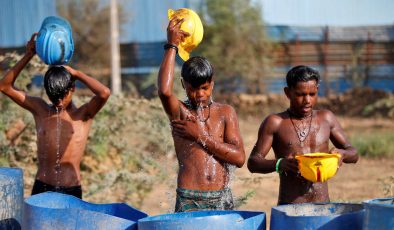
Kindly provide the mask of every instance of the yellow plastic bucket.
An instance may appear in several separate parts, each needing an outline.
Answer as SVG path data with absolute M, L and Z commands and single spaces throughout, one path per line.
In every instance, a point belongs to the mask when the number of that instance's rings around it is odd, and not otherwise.
M 312 182 L 323 182 L 329 179 L 336 174 L 338 166 L 338 162 L 341 156 L 340 154 L 318 153 L 308 153 L 306 154 L 297 154 L 295 157 L 298 161 L 300 173 L 306 179 Z
M 193 10 L 186 8 L 181 8 L 175 11 L 171 9 L 168 10 L 168 16 L 169 20 L 174 19 L 172 18 L 176 17 L 180 19 L 185 19 L 181 26 L 181 30 L 188 32 L 191 36 L 186 37 L 184 41 L 180 44 L 179 43 L 178 52 L 179 56 L 185 61 L 189 59 L 191 51 L 197 47 L 202 40 L 204 34 L 202 23 L 199 17 Z

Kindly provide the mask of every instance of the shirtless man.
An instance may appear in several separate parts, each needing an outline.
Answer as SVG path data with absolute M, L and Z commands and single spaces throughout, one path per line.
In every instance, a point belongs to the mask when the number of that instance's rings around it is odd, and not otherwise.
M 201 210 L 230 210 L 234 208 L 231 191 L 228 187 L 230 164 L 241 168 L 245 161 L 245 155 L 238 125 L 237 115 L 231 106 L 211 101 L 211 95 L 214 83 L 212 65 L 203 57 L 192 57 L 182 65 L 182 84 L 188 97 L 188 101 L 179 101 L 172 91 L 173 84 L 175 59 L 178 45 L 188 34 L 179 29 L 183 20 L 175 18 L 169 22 L 167 30 L 167 43 L 164 47 L 165 51 L 158 78 L 159 94 L 164 109 L 171 121 L 174 143 L 179 165 L 177 185 L 177 195 L 175 211 L 179 212 Z
M 82 194 L 80 170 L 80 164 L 86 144 L 90 127 L 94 116 L 103 107 L 110 95 L 110 90 L 105 86 L 96 80 L 68 66 L 50 66 L 45 75 L 44 84 L 47 95 L 53 104 L 49 104 L 41 98 L 37 97 L 28 96 L 25 92 L 14 87 L 14 83 L 19 74 L 36 53 L 34 39 L 36 35 L 34 33 L 27 45 L 27 50 L 23 58 L 13 67 L 8 71 L 0 82 L 0 91 L 9 97 L 19 105 L 33 114 L 36 126 L 37 138 L 38 170 L 33 188 L 32 195 L 47 191 L 54 191 L 72 195 L 82 199 Z M 78 80 L 85 84 L 95 95 L 89 102 L 78 108 L 72 103 L 72 95 L 75 89 L 75 80 Z
M 306 66 L 296 66 L 289 71 L 286 77 L 287 85 L 284 89 L 286 95 L 290 102 L 290 106 L 287 110 L 277 114 L 269 115 L 263 122 L 260 127 L 257 141 L 248 160 L 248 169 L 254 173 L 270 173 L 276 171 L 277 167 L 280 177 L 280 186 L 279 191 L 278 204 L 314 202 L 329 202 L 328 186 L 326 182 L 322 182 L 312 183 L 300 176 L 297 161 L 293 156 L 297 153 L 311 153 L 316 152 L 339 153 L 341 156 L 339 163 L 356 163 L 358 159 L 357 151 L 349 142 L 345 136 L 344 132 L 333 113 L 327 110 L 313 110 L 318 98 L 318 92 L 320 77 L 318 72 Z M 276 160 L 269 160 L 265 158 L 272 146 Z M 335 147 L 329 150 L 329 140 Z

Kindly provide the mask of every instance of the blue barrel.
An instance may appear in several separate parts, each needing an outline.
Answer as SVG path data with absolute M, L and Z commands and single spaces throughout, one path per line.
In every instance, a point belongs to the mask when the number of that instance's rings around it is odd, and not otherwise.
M 21 227 L 23 216 L 23 186 L 24 188 L 23 179 L 23 171 L 18 168 L 0 168 L 0 229 L 21 229 Z
M 328 230 L 334 229 L 337 230 L 362 229 L 364 210 L 362 204 L 334 203 L 306 203 L 302 204 L 298 204 L 282 205 L 271 208 L 271 213 L 270 230 L 277 230 L 282 229 L 303 230 L 311 229 Z
M 137 229 L 137 220 L 147 216 L 148 215 L 124 203 L 104 204 L 95 204 L 84 201 L 73 196 L 54 192 L 47 192 L 34 195 L 25 200 L 24 213 L 23 229 L 63 229 Z
M 365 213 L 363 229 L 389 230 L 394 230 L 394 197 L 390 198 L 381 198 L 369 200 L 363 202 L 365 210 Z
M 138 230 L 171 230 L 175 229 L 180 230 L 184 229 L 191 230 L 212 229 L 241 230 L 239 229 L 248 230 L 264 230 L 266 227 L 266 222 L 265 213 L 261 212 L 239 211 L 218 211 L 200 211 L 177 213 L 146 217 L 138 221 Z

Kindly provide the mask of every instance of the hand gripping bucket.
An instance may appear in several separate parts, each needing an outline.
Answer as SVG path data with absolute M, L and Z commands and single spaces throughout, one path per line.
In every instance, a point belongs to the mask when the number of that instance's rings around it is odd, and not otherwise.
M 175 11 L 171 9 L 168 10 L 168 17 L 170 20 L 176 17 L 180 19 L 185 19 L 181 26 L 181 30 L 189 33 L 190 35 L 185 38 L 183 42 L 180 43 L 178 49 L 179 55 L 184 61 L 188 60 L 190 56 L 190 52 L 197 47 L 202 40 L 203 36 L 203 26 L 201 21 L 199 17 L 195 12 L 190 9 L 182 8 Z
M 298 160 L 300 173 L 304 178 L 312 182 L 323 182 L 327 180 L 336 174 L 338 166 L 338 162 L 341 156 L 339 154 L 317 153 L 309 153 L 307 154 L 297 154 L 294 158 Z
M 50 16 L 45 18 L 39 31 L 36 41 L 36 51 L 38 55 L 42 61 L 49 65 L 62 65 L 68 63 L 71 59 L 74 49 L 74 45 L 72 37 L 72 30 L 70 24 L 63 18 L 54 16 Z

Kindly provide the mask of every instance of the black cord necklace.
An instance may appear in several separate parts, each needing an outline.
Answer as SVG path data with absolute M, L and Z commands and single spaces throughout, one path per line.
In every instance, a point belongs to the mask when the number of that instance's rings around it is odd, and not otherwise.
M 289 110 L 291 109 L 287 109 L 287 112 L 289 115 L 290 120 L 297 135 L 298 140 L 299 140 L 301 148 L 302 147 L 304 147 L 304 142 L 307 138 L 310 132 L 311 128 L 312 121 L 313 115 L 313 110 L 310 116 L 306 117 L 301 119 L 302 129 L 297 125 L 295 123 L 292 118 L 293 117 L 295 117 L 293 113 Z M 303 120 L 308 118 L 309 117 L 310 117 L 309 124 L 309 126 L 305 125 L 304 126 Z
M 194 110 L 201 109 L 202 113 L 204 109 L 208 108 L 208 116 L 204 119 L 202 119 L 198 116 L 197 116 L 199 121 L 203 123 L 205 123 L 210 117 L 210 112 L 212 103 L 213 103 L 211 99 L 208 104 L 209 105 L 195 106 L 190 102 L 190 100 L 187 100 L 184 102 L 185 104 L 188 108 L 189 109 Z

